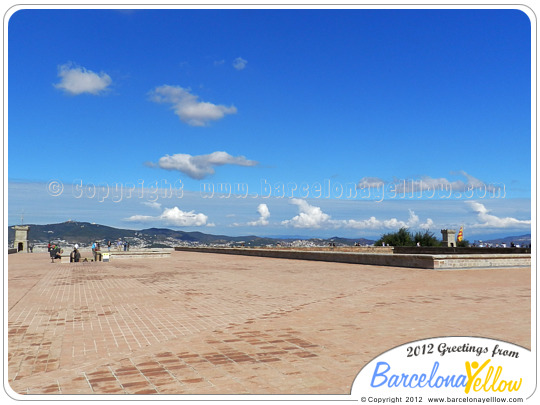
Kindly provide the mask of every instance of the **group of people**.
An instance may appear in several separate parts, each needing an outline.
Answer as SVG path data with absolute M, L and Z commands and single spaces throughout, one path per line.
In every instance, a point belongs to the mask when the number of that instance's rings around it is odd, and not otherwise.
M 48 250 L 50 254 L 51 260 L 53 263 L 55 259 L 61 259 L 61 255 L 63 252 L 63 251 L 59 246 L 59 245 L 49 243 L 48 246 Z
M 50 254 L 51 260 L 53 263 L 57 259 L 62 259 L 63 249 L 61 249 L 59 245 L 48 243 L 48 250 Z M 70 254 L 70 262 L 81 262 L 81 254 L 79 250 L 79 245 L 75 243 L 73 250 Z M 99 253 L 100 247 L 99 249 L 99 244 L 95 242 L 92 246 L 92 251 L 94 255 L 94 260 L 101 259 L 101 253 Z M 86 258 L 84 261 L 88 261 Z
M 48 243 L 48 250 L 53 263 L 55 259 L 61 259 L 63 251 L 58 244 L 54 244 Z M 99 242 L 93 242 L 92 247 L 92 253 L 95 261 L 102 261 L 101 247 Z M 79 262 L 81 259 L 81 254 L 79 250 L 79 245 L 75 243 L 73 251 L 70 254 L 70 262 Z M 118 240 L 116 244 L 117 250 L 122 250 L 126 251 L 129 250 L 129 243 Z M 111 247 L 112 243 L 108 240 L 107 246 L 109 252 Z M 86 258 L 85 261 L 89 261 Z
M 123 242 L 120 240 L 119 239 L 116 243 L 116 250 L 121 251 L 121 250 L 126 251 L 130 250 L 129 249 L 129 242 L 125 241 Z M 111 241 L 108 241 L 107 243 L 108 251 L 110 251 L 112 245 Z
M 49 242 L 48 248 L 49 254 L 50 252 L 51 261 L 53 262 L 57 259 L 62 259 L 63 249 L 61 249 L 59 245 L 53 244 L 51 245 Z M 73 250 L 70 254 L 70 262 L 79 262 L 81 258 L 81 255 L 79 251 L 79 247 L 76 243 Z
M 127 252 L 129 249 L 129 242 L 124 241 L 123 243 L 119 238 L 118 241 L 116 243 L 116 250 L 124 250 L 124 252 Z

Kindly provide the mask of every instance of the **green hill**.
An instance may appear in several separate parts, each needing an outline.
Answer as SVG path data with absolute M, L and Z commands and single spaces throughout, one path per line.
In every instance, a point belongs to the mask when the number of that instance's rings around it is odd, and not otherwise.
M 63 223 L 42 225 L 35 225 L 29 224 L 29 243 L 34 244 L 45 244 L 49 242 L 58 243 L 88 245 L 95 241 L 105 245 L 109 240 L 113 243 L 118 240 L 127 241 L 134 245 L 141 245 L 149 247 L 156 247 L 173 246 L 182 242 L 205 244 L 244 244 L 248 246 L 262 246 L 289 242 L 293 239 L 260 237 L 253 235 L 235 237 L 223 235 L 215 235 L 198 232 L 188 232 L 163 228 L 153 228 L 138 230 L 121 229 L 87 222 L 68 221 Z M 357 242 L 364 244 L 372 244 L 373 241 L 365 239 L 350 239 L 335 237 L 328 239 L 305 239 L 319 245 L 326 245 L 332 242 L 343 245 L 353 245 Z M 8 232 L 8 242 L 13 242 L 15 233 L 10 225 Z

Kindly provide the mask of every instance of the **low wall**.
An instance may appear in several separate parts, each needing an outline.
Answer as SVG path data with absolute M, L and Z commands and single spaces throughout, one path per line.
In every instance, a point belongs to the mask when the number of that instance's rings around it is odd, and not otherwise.
M 109 253 L 110 260 L 122 259 L 143 258 L 165 258 L 171 256 L 172 249 L 168 250 L 151 250 L 129 251 L 121 251 L 101 252 L 104 253 Z
M 101 261 L 103 261 L 103 254 L 109 254 L 109 260 L 125 259 L 144 258 L 142 259 L 151 258 L 163 258 L 170 257 L 173 249 L 159 249 L 155 250 L 147 250 L 125 251 L 100 251 L 101 255 Z M 80 262 L 83 262 L 86 258 L 88 262 L 94 260 L 93 254 L 88 252 L 82 252 Z M 70 252 L 63 251 L 61 263 L 70 263 Z
M 531 254 L 531 248 L 499 248 L 477 247 L 427 247 L 405 246 L 399 247 L 397 246 L 393 248 L 394 253 L 407 254 L 429 254 L 433 255 L 448 254 L 491 254 Z
M 269 247 L 271 248 L 262 247 L 257 249 L 272 250 L 278 249 L 281 250 L 310 251 L 327 251 L 344 252 L 367 253 L 392 253 L 394 248 L 386 246 L 385 247 L 379 246 L 338 246 L 334 247 L 326 246 L 321 247 Z
M 483 254 L 461 255 L 436 255 L 432 256 L 435 269 L 456 269 L 479 268 L 521 267 L 531 267 L 531 254 L 517 254 Z
M 8 248 L 8 254 L 13 254 L 18 252 L 17 249 L 18 248 Z
M 408 254 L 366 253 L 310 251 L 271 249 L 239 248 L 206 248 L 176 247 L 176 251 L 198 252 L 252 256 L 291 259 L 323 261 L 359 264 L 432 269 L 458 269 L 496 267 L 527 267 L 531 265 L 530 254 L 500 255 L 446 255 Z

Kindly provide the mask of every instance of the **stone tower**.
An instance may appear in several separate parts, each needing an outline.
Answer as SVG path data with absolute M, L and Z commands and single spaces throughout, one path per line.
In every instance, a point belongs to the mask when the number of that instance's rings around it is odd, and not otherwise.
M 20 225 L 16 225 L 11 229 L 15 229 L 15 235 L 14 246 L 17 250 L 17 252 L 21 252 L 25 253 L 28 252 L 28 236 L 29 226 Z
M 441 229 L 442 237 L 442 246 L 447 247 L 455 247 L 457 246 L 456 239 L 456 230 L 444 229 L 442 231 Z

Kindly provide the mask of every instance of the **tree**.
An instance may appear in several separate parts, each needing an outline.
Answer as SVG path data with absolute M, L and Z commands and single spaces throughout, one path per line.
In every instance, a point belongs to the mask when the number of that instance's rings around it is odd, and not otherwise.
M 423 232 L 416 232 L 414 236 L 414 244 L 420 243 L 420 246 L 438 246 L 440 245 L 440 241 L 436 238 L 434 234 L 428 230 L 427 230 L 422 233 Z
M 439 246 L 440 242 L 433 233 L 429 232 L 429 230 L 422 232 L 416 232 L 413 236 L 408 229 L 403 227 L 399 231 L 392 233 L 383 234 L 381 238 L 375 242 L 375 246 L 382 246 L 383 242 L 387 245 L 392 246 L 416 246 L 419 241 L 421 246 Z
M 457 247 L 469 247 L 470 245 L 469 241 L 467 240 L 463 240 L 458 242 L 457 243 Z
M 385 245 L 394 246 L 414 246 L 415 244 L 408 229 L 403 227 L 398 232 L 392 233 L 383 234 L 381 238 L 377 241 L 375 243 L 376 246 L 382 246 L 383 241 Z

